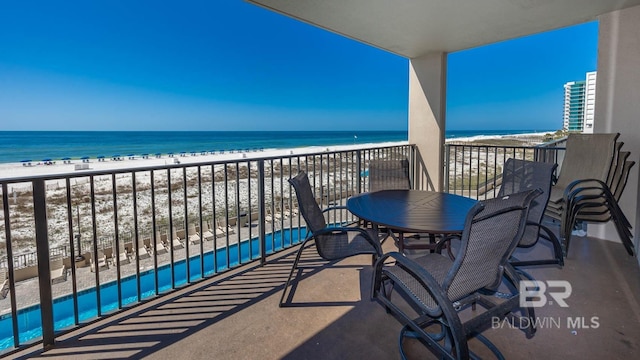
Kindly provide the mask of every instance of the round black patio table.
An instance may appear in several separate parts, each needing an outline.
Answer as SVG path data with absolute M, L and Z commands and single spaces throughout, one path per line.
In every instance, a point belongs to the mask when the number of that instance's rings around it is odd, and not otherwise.
M 465 219 L 468 212 L 478 201 L 462 196 L 440 192 L 416 190 L 382 190 L 380 191 L 364 193 L 353 196 L 347 202 L 347 208 L 355 215 L 362 219 L 393 230 L 399 234 L 398 244 L 399 250 L 402 254 L 405 248 L 409 248 L 404 242 L 404 233 L 428 233 L 433 242 L 436 234 L 454 234 L 463 232 Z M 433 248 L 433 243 L 429 244 L 417 244 L 410 248 Z

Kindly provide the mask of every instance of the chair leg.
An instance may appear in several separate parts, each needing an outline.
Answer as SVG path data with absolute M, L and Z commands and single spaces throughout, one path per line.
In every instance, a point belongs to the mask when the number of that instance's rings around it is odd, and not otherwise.
M 564 266 L 564 255 L 561 244 L 559 240 L 551 230 L 545 226 L 540 225 L 541 229 L 547 234 L 547 237 L 542 237 L 551 242 L 553 247 L 554 255 L 557 261 L 558 265 Z
M 279 308 L 284 306 L 284 301 L 288 288 L 291 283 L 292 278 L 293 274 L 297 268 L 302 253 L 305 248 L 305 246 L 309 240 L 313 239 L 313 237 L 305 239 L 298 250 L 296 257 L 293 264 L 287 280 L 284 287 L 279 304 Z M 290 296 L 293 296 L 293 287 Z

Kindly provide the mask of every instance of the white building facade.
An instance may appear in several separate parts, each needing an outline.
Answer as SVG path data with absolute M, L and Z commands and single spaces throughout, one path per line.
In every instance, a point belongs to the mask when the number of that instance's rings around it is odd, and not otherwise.
M 597 71 L 586 73 L 586 80 L 568 82 L 564 84 L 564 100 L 563 123 L 563 129 L 572 132 L 593 133 L 595 113 L 596 83 Z

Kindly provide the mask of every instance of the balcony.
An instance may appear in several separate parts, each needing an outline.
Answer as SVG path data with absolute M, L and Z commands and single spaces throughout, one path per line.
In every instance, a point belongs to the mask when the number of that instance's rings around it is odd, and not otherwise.
M 148 358 L 319 358 L 397 358 L 399 323 L 369 299 L 371 268 L 368 257 L 351 258 L 326 267 L 311 250 L 304 254 L 305 268 L 290 308 L 278 308 L 278 301 L 299 239 L 304 236 L 304 222 L 297 213 L 293 193 L 285 181 L 300 168 L 309 172 L 319 204 L 342 204 L 349 195 L 368 190 L 367 165 L 369 160 L 401 155 L 411 159 L 413 177 L 418 170 L 414 147 L 409 145 L 265 158 L 256 154 L 224 163 L 179 164 L 157 168 L 119 170 L 115 172 L 71 174 L 1 181 L 4 225 L 0 237 L 7 245 L 2 267 L 9 269 L 9 293 L 0 301 L 4 321 L 15 331 L 24 329 L 30 319 L 24 319 L 25 309 L 37 309 L 31 316 L 45 324 L 37 337 L 12 340 L 7 357 Z M 503 325 L 486 333 L 508 358 L 539 357 L 595 358 L 636 356 L 640 345 L 640 272 L 635 258 L 628 257 L 618 242 L 574 237 L 565 268 L 532 269 L 529 273 L 537 279 L 568 280 L 574 288 L 566 308 L 550 303 L 535 313 L 544 322 L 534 338 L 527 340 L 519 330 Z M 446 191 L 480 199 L 495 196 L 502 164 L 510 157 L 562 162 L 561 143 L 546 147 L 446 145 Z M 51 259 L 64 259 L 66 280 L 53 281 L 48 273 Z M 21 252 L 29 232 L 22 227 L 30 224 L 36 252 Z M 409 344 L 412 357 L 430 354 L 419 344 Z M 343 224 L 354 220 L 344 212 L 332 220 Z M 98 253 L 107 256 L 111 247 L 108 268 L 100 265 Z M 62 310 L 70 315 L 67 322 L 53 322 Z M 210 227 L 214 230 L 210 241 L 198 230 Z M 63 298 L 67 301 L 63 310 L 51 304 Z M 182 248 L 173 246 L 173 238 L 182 238 Z M 397 250 L 391 242 L 385 242 L 385 251 Z M 147 238 L 149 250 L 146 257 L 141 252 Z M 17 220 L 18 210 L 32 215 Z M 35 258 L 35 278 L 21 279 L 32 273 Z M 157 249 L 164 239 L 166 253 Z M 126 251 L 128 261 L 116 256 Z M 190 228 L 201 234 L 191 238 Z M 550 250 L 536 246 L 535 253 Z

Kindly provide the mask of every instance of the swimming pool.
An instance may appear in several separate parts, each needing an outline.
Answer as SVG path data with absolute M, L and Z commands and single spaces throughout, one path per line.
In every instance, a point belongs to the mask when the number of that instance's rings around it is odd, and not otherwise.
M 257 237 L 250 240 L 241 241 L 239 250 L 237 244 L 233 244 L 226 248 L 221 248 L 216 251 L 215 264 L 213 252 L 204 254 L 204 275 L 211 275 L 260 257 L 260 242 Z M 41 313 L 39 305 L 35 305 L 18 310 L 17 315 L 18 320 L 19 338 L 21 344 L 40 338 L 42 334 Z M 296 228 L 280 230 L 266 235 L 265 244 L 265 253 L 271 254 L 286 247 L 299 243 L 306 235 L 306 228 L 300 228 Z M 187 282 L 186 261 L 184 259 L 174 262 L 173 267 L 168 264 L 157 268 L 158 281 L 158 292 L 162 293 L 172 289 L 171 272 L 176 287 L 183 285 Z M 71 294 L 53 300 L 54 331 L 58 331 L 75 325 L 74 316 L 73 295 Z M 79 322 L 86 321 L 98 317 L 96 287 L 78 292 L 77 298 Z M 114 281 L 100 285 L 100 295 L 101 313 L 105 314 L 118 309 L 118 298 L 117 283 Z M 121 279 L 121 298 L 123 307 L 138 301 L 136 274 Z M 13 347 L 14 343 L 11 313 L 0 317 L 0 352 Z M 148 270 L 140 273 L 140 299 L 143 300 L 156 295 L 155 286 L 155 270 Z M 189 258 L 189 279 L 195 281 L 202 278 L 201 255 Z

